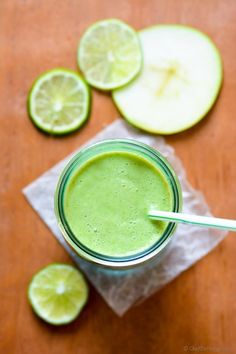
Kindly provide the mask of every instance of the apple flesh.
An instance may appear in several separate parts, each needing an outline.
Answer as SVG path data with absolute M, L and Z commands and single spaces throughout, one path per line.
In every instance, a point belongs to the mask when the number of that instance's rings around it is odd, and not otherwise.
M 148 28 L 139 32 L 140 39 L 143 52 L 143 67 L 140 75 L 130 83 L 124 87 L 113 91 L 112 96 L 115 103 L 121 113 L 129 122 L 135 126 L 151 133 L 168 134 L 176 133 L 190 128 L 202 119 L 210 109 L 214 103 L 218 95 L 222 81 L 222 61 L 218 50 L 215 45 L 207 35 L 193 28 L 180 25 L 160 25 Z

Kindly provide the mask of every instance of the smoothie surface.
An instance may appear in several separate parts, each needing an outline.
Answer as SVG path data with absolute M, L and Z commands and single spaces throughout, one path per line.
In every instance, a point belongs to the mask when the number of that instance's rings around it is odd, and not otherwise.
M 165 222 L 149 220 L 147 213 L 150 208 L 168 211 L 173 210 L 173 197 L 171 187 L 163 172 L 141 156 L 134 153 L 120 151 L 102 153 L 90 159 L 72 173 L 65 187 L 63 205 L 65 217 L 71 230 L 80 243 L 96 253 L 112 257 L 124 257 L 134 255 L 151 247 L 159 240 L 167 226 Z

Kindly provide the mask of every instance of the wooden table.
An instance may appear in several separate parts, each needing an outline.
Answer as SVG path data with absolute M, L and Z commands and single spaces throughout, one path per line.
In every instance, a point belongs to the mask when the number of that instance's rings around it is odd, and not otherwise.
M 0 133 L 1 151 L 0 155 L 1 169 L 1 205 L 0 312 L 0 352 L 6 354 L 65 354 L 142 354 L 198 352 L 211 353 L 236 353 L 236 242 L 235 235 L 231 234 L 214 251 L 159 292 L 137 307 L 132 309 L 122 318 L 116 316 L 92 287 L 88 306 L 74 323 L 62 328 L 55 328 L 44 323 L 33 314 L 26 298 L 27 286 L 33 273 L 50 262 L 71 262 L 68 256 L 23 197 L 21 189 L 116 118 L 118 114 L 109 96 L 93 91 L 93 103 L 90 121 L 82 130 L 63 138 L 55 138 L 44 135 L 34 128 L 27 116 L 26 107 L 26 97 L 33 80 L 45 70 L 56 67 L 65 67 L 76 69 L 76 50 L 79 38 L 87 26 L 96 20 L 109 17 L 118 17 L 125 20 L 138 29 L 157 23 L 181 23 L 195 26 L 209 34 L 219 47 L 223 57 L 225 78 L 221 94 L 215 107 L 205 120 L 189 131 L 166 138 L 168 143 L 173 146 L 185 165 L 189 179 L 193 186 L 203 191 L 210 206 L 215 214 L 223 217 L 236 218 L 236 91 L 236 52 L 235 48 L 236 32 L 236 2 L 232 0 L 177 0 L 83 0 L 0 0 L 0 112 L 1 118 Z

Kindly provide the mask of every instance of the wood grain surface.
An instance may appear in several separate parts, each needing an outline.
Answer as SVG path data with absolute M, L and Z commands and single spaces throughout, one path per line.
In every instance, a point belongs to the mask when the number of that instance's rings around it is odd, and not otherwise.
M 81 315 L 73 324 L 58 329 L 44 323 L 33 314 L 26 297 L 27 286 L 34 272 L 51 262 L 71 262 L 68 256 L 23 197 L 21 189 L 116 118 L 118 114 L 109 96 L 93 91 L 93 103 L 90 121 L 81 130 L 67 137 L 55 138 L 43 134 L 34 127 L 28 118 L 26 110 L 26 97 L 33 80 L 45 70 L 59 66 L 76 69 L 76 50 L 79 39 L 85 28 L 96 20 L 111 17 L 118 17 L 128 22 L 137 29 L 158 23 L 180 23 L 195 26 L 211 36 L 221 51 L 224 63 L 224 84 L 217 103 L 206 119 L 190 130 L 167 138 L 167 142 L 173 146 L 185 165 L 189 179 L 194 187 L 203 191 L 213 212 L 221 217 L 236 218 L 236 46 L 236 0 L 230 0 L 75 0 L 0 0 L 0 147 L 1 178 L 0 221 L 1 228 L 0 263 L 0 354 L 150 354 L 163 353 L 170 354 L 195 352 L 214 353 L 236 353 L 236 236 L 231 234 L 212 252 L 162 290 L 140 305 L 132 309 L 122 318 L 116 316 L 92 287 L 89 303 Z

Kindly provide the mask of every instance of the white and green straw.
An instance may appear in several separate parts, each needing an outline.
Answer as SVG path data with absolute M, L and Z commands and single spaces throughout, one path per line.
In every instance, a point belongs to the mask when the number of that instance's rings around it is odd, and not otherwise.
M 190 224 L 203 227 L 214 228 L 228 230 L 232 231 L 236 231 L 236 220 L 218 218 L 212 217 L 195 215 L 182 213 L 162 211 L 156 210 L 150 210 L 148 214 L 148 217 L 155 220 L 159 220 L 179 223 L 183 223 Z

